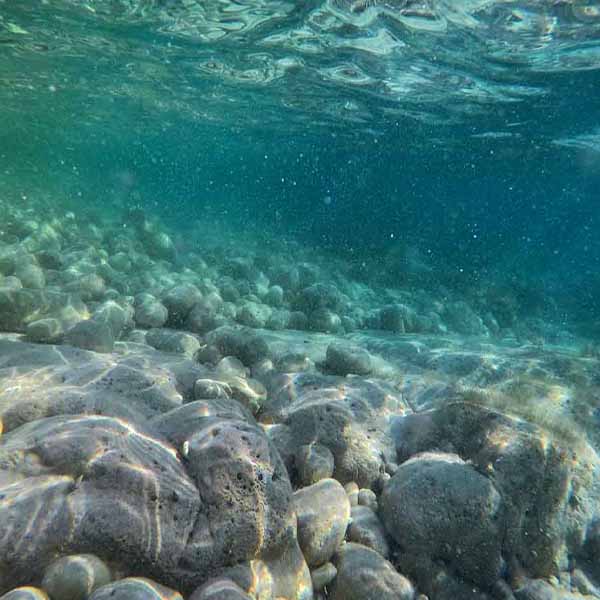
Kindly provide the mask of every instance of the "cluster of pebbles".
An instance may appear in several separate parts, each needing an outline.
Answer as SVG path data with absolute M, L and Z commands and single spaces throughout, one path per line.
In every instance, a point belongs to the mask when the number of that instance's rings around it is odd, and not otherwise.
M 597 385 L 598 359 L 568 356 L 558 350 L 496 342 L 494 336 L 510 337 L 515 325 L 506 303 L 477 310 L 464 300 L 423 291 L 377 290 L 347 278 L 338 265 L 309 262 L 300 250 L 289 255 L 211 246 L 201 252 L 179 247 L 158 223 L 136 209 L 114 222 L 96 222 L 71 213 L 54 214 L 0 205 L 0 389 L 0 592 L 2 600 L 178 600 L 288 600 L 571 600 L 600 597 L 600 464 L 593 437 L 557 437 L 543 427 L 473 401 L 464 391 L 505 389 L 517 376 L 530 382 L 543 374 L 548 400 L 569 411 L 568 384 L 585 379 L 588 390 Z M 468 335 L 477 341 L 457 348 Z

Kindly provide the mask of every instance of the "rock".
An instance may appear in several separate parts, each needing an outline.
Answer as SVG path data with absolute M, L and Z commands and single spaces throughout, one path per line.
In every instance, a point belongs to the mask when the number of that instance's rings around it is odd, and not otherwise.
M 292 372 L 308 371 L 313 367 L 313 363 L 305 354 L 299 353 L 287 353 L 277 358 L 274 364 L 274 368 L 283 373 Z
M 283 289 L 278 285 L 270 287 L 264 299 L 265 303 L 273 307 L 279 307 L 283 305 L 284 297 L 284 293 Z
M 333 600 L 364 600 L 368 598 L 375 598 L 379 600 L 413 600 L 415 596 L 414 587 L 408 579 L 396 571 L 393 566 L 378 553 L 359 544 L 347 543 L 340 549 L 335 558 L 334 563 L 337 569 L 337 576 L 334 581 L 330 595 Z
M 575 593 L 570 592 L 561 588 L 556 588 L 546 581 L 541 579 L 534 579 L 529 581 L 524 585 L 515 590 L 515 598 L 518 600 L 585 600 L 590 597 Z M 597 597 L 596 595 L 591 597 Z
M 321 309 L 328 309 L 335 311 L 341 307 L 342 297 L 338 289 L 334 285 L 328 284 L 316 283 L 303 289 L 299 294 L 296 304 L 297 309 L 301 310 L 307 313 L 311 313 Z
M 372 509 L 366 506 L 357 505 L 352 507 L 351 512 L 351 522 L 348 528 L 347 537 L 349 541 L 361 544 L 374 550 L 380 554 L 385 558 L 389 558 L 390 550 L 384 527 L 375 513 Z
M 231 580 L 224 578 L 218 578 L 208 582 L 193 592 L 188 600 L 251 600 L 251 597 L 241 588 Z
M 134 318 L 138 327 L 147 328 L 160 328 L 164 326 L 168 318 L 168 310 L 164 305 L 151 295 L 145 294 L 140 299 L 136 298 Z
M 38 289 L 42 289 L 46 286 L 46 281 L 43 270 L 35 264 L 28 264 L 16 269 L 15 274 L 19 279 L 25 288 Z
M 320 566 L 329 560 L 343 541 L 350 517 L 350 504 L 342 486 L 335 479 L 324 479 L 311 486 L 300 489 L 294 494 L 293 502 L 298 520 L 298 541 L 307 563 L 310 567 Z
M 40 319 L 39 314 L 43 306 L 43 299 L 38 291 L 13 287 L 4 287 L 0 289 L 0 331 L 23 332 L 28 322 Z M 6 278 L 4 284 L 6 285 Z
M 274 310 L 268 320 L 265 327 L 272 330 L 279 331 L 289 328 L 288 327 L 290 317 L 290 313 L 286 310 Z
M 183 354 L 191 358 L 200 347 L 200 343 L 197 338 L 190 334 L 178 331 L 167 329 L 161 329 L 157 328 L 148 330 L 146 337 L 146 343 L 155 348 L 164 352 Z
M 334 470 L 334 457 L 330 450 L 326 447 L 319 444 L 308 444 L 300 447 L 296 453 L 295 462 L 296 467 L 300 484 L 303 486 L 309 486 L 323 479 L 328 479 L 332 477 Z
M 349 482 L 344 485 L 344 489 L 348 497 L 351 506 L 353 507 L 358 506 L 358 500 L 360 489 L 356 482 Z
M 3 279 L 2 283 L 2 287 L 9 289 L 22 289 L 23 287 L 22 283 L 21 283 L 20 279 L 14 276 L 8 276 Z
M 292 265 L 288 267 L 281 267 L 276 269 L 270 274 L 272 281 L 287 290 L 296 291 L 300 284 L 300 277 L 298 269 Z
M 245 365 L 250 366 L 263 359 L 269 357 L 269 347 L 263 338 L 250 330 L 236 329 L 229 327 L 221 327 L 207 334 L 206 341 L 210 344 L 216 346 L 223 356 L 234 356 L 240 359 Z
M 219 377 L 223 378 L 232 377 L 246 377 L 248 373 L 247 369 L 240 360 L 235 357 L 229 356 L 221 359 L 215 368 L 215 374 Z
M 128 577 L 102 587 L 96 590 L 89 598 L 89 600 L 183 600 L 183 597 L 177 592 L 146 578 L 138 577 Z
M 205 378 L 197 380 L 194 385 L 194 396 L 195 400 L 226 399 L 230 398 L 232 393 L 231 389 L 227 384 L 223 382 Z
M 168 312 L 168 321 L 171 326 L 179 326 L 183 324 L 194 306 L 196 304 L 202 300 L 202 294 L 196 286 L 191 284 L 180 284 L 170 289 L 162 298 L 162 303 L 166 308 Z
M 96 308 L 93 317 L 93 321 L 106 323 L 110 328 L 115 339 L 119 339 L 122 334 L 126 331 L 133 328 L 133 319 L 134 313 L 133 309 L 130 305 L 123 303 L 123 306 L 113 300 L 108 300 Z
M 465 335 L 488 335 L 488 331 L 482 320 L 465 301 L 457 301 L 446 305 L 443 317 L 452 330 Z
M 110 326 L 103 322 L 98 322 L 92 319 L 79 322 L 66 332 L 64 339 L 65 343 L 76 347 L 97 352 L 104 353 L 112 352 L 115 340 Z
M 311 575 L 314 591 L 321 591 L 333 581 L 337 574 L 337 568 L 330 562 L 328 562 L 323 565 L 311 571 Z
M 60 321 L 54 318 L 44 318 L 30 323 L 27 325 L 26 332 L 27 339 L 33 342 L 42 343 L 58 343 L 62 338 L 64 332 Z
M 264 328 L 272 313 L 272 309 L 266 305 L 253 302 L 247 302 L 238 310 L 237 317 L 237 321 L 243 325 L 254 328 Z
M 311 330 L 325 333 L 339 333 L 342 329 L 340 316 L 326 308 L 321 308 L 310 313 L 309 320 L 309 327 Z
M 200 302 L 192 308 L 187 317 L 185 324 L 187 330 L 203 335 L 215 329 L 221 325 L 224 319 L 224 317 L 219 316 L 213 307 L 208 306 L 205 302 Z
M 267 396 L 266 388 L 259 382 L 253 379 L 237 376 L 229 376 L 222 379 L 227 386 L 227 390 L 232 397 L 247 407 L 255 414 L 259 411 Z
M 102 298 L 105 292 L 106 288 L 104 279 L 95 273 L 90 273 L 83 275 L 79 275 L 77 279 L 71 283 L 67 285 L 67 290 L 80 296 L 83 301 L 98 300 Z
M 288 374 L 273 377 L 269 384 L 270 393 L 261 411 L 261 421 L 269 423 L 285 423 L 288 433 L 278 448 L 291 469 L 293 465 L 293 459 L 300 446 L 317 443 L 328 448 L 334 456 L 334 478 L 343 483 L 354 480 L 363 488 L 371 488 L 378 484 L 385 467 L 395 453 L 392 443 L 377 415 L 388 410 L 398 411 L 401 401 L 398 392 L 378 382 L 373 382 L 359 378 L 344 379 L 308 372 L 295 374 L 291 379 Z
M 379 325 L 383 330 L 390 331 L 397 333 L 405 333 L 407 330 L 406 320 L 408 315 L 407 307 L 403 305 L 395 304 L 393 305 L 389 305 L 381 309 L 379 313 Z
M 304 312 L 300 311 L 292 311 L 289 315 L 288 328 L 294 330 L 304 331 L 308 330 L 309 323 L 308 318 Z
M 328 346 L 326 354 L 325 367 L 328 371 L 335 375 L 344 376 L 350 374 L 362 375 L 363 376 L 370 374 L 372 370 L 371 358 L 368 352 L 357 347 L 347 346 L 337 343 L 333 343 Z
M 95 556 L 90 554 L 82 554 L 63 557 L 53 563 L 46 569 L 42 582 L 42 586 L 47 592 L 52 600 L 85 600 L 99 587 L 108 584 L 111 580 L 111 574 L 105 563 Z
M 362 506 L 366 506 L 370 508 L 375 512 L 377 512 L 378 506 L 377 496 L 372 490 L 368 489 L 360 489 L 358 496 L 358 504 Z
M 0 496 L 0 522 L 6 524 L 6 536 L 0 538 L 0 591 L 37 579 L 54 557 L 51 549 L 60 548 L 66 554 L 77 554 L 84 548 L 94 548 L 96 555 L 123 570 L 135 565 L 137 569 L 160 579 L 190 582 L 192 578 L 183 555 L 194 547 L 189 538 L 201 505 L 197 490 L 178 460 L 175 451 L 161 439 L 127 421 L 101 416 L 59 416 L 26 424 L 5 435 L 0 450 Z M 33 523 L 37 535 L 28 536 Z M 23 457 L 16 462 L 12 455 Z M 204 566 L 212 560 L 204 558 Z
M 503 564 L 501 550 L 504 523 L 502 501 L 500 495 L 491 482 L 455 454 L 425 453 L 416 456 L 402 464 L 385 487 L 380 499 L 381 513 L 386 528 L 406 555 L 411 567 L 411 571 L 442 557 L 461 576 L 482 586 L 491 586 L 498 578 Z
M 109 264 L 117 271 L 127 273 L 132 270 L 132 262 L 127 254 L 123 252 L 118 252 L 113 255 L 109 257 Z
M 0 597 L 0 600 L 48 600 L 48 596 L 44 590 L 37 588 L 27 586 L 29 587 L 21 587 L 10 591 Z
M 268 599 L 275 598 L 283 600 L 313 600 L 313 592 L 310 572 L 303 557 L 295 537 L 291 533 L 290 540 L 284 551 L 275 553 L 268 557 L 251 561 L 245 564 L 239 564 L 224 571 L 223 576 L 230 578 L 249 595 L 253 598 L 263 598 Z

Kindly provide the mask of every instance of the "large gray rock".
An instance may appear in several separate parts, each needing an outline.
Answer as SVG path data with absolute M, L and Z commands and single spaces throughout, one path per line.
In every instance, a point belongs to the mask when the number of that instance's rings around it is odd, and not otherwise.
M 309 566 L 313 567 L 322 565 L 330 559 L 343 541 L 350 518 L 350 503 L 343 487 L 335 479 L 324 479 L 315 484 L 298 490 L 294 495 L 293 501 L 298 521 L 298 538 L 301 549 Z
M 577 460 L 573 459 L 572 441 L 564 446 L 537 427 L 478 405 L 462 402 L 452 402 L 438 409 L 399 419 L 392 429 L 400 459 L 416 453 L 441 448 L 456 452 L 486 476 L 502 497 L 505 533 L 503 541 L 503 554 L 509 559 L 514 556 L 528 576 L 535 578 L 548 577 L 557 571 L 558 566 L 566 567 L 570 556 L 585 552 L 584 543 L 598 514 L 600 494 L 595 474 L 600 472 L 597 457 L 594 452 L 584 446 L 577 451 Z M 578 489 L 574 503 L 569 490 Z
M 364 600 L 369 597 L 379 600 L 413 600 L 415 596 L 415 591 L 410 581 L 395 570 L 393 566 L 378 553 L 364 546 L 352 543 L 343 545 L 333 561 L 337 569 L 337 576 L 334 582 L 331 596 L 332 600 Z
M 504 531 L 504 519 L 502 499 L 492 483 L 456 455 L 436 453 L 426 453 L 414 457 L 401 465 L 383 490 L 380 500 L 381 512 L 386 529 L 399 545 L 411 566 L 411 571 L 415 572 L 441 558 L 449 564 L 462 576 L 480 585 L 491 586 L 499 577 L 502 567 L 502 546 Z
M 92 552 L 125 570 L 131 565 L 162 580 L 174 580 L 202 505 L 197 489 L 186 473 L 173 448 L 139 428 L 120 420 L 100 416 L 43 418 L 4 435 L 0 453 L 0 522 L 6 524 L 6 534 L 0 541 L 0 590 L 4 591 L 38 578 L 54 557 L 56 547 L 69 554 Z M 27 534 L 33 528 L 37 535 Z

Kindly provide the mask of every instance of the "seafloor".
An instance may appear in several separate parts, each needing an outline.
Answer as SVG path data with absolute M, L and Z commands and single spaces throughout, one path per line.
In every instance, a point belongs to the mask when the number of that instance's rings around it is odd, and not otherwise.
M 3 600 L 50 600 L 245 599 L 425 600 L 500 599 L 538 600 L 600 598 L 599 358 L 573 332 L 537 317 L 526 322 L 509 295 L 465 295 L 411 275 L 395 286 L 354 279 L 352 266 L 297 244 L 217 235 L 209 225 L 182 240 L 139 209 L 109 216 L 8 202 L 0 205 L 0 464 L 0 592 Z

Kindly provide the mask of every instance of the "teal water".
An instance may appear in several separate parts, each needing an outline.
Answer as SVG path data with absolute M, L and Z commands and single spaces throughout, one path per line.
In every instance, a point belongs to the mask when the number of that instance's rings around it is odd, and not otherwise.
M 377 271 L 381 255 L 405 243 L 426 254 L 432 265 L 458 286 L 511 281 L 556 296 L 580 321 L 598 316 L 598 184 L 600 180 L 600 46 L 600 9 L 596 2 L 437 2 L 334 0 L 296 3 L 263 0 L 252 2 L 102 1 L 12 2 L 0 3 L 2 175 L 6 194 L 45 194 L 100 211 L 138 202 L 180 229 L 194 220 L 216 219 L 237 226 L 264 228 L 274 236 L 289 236 L 368 265 L 369 272 Z

